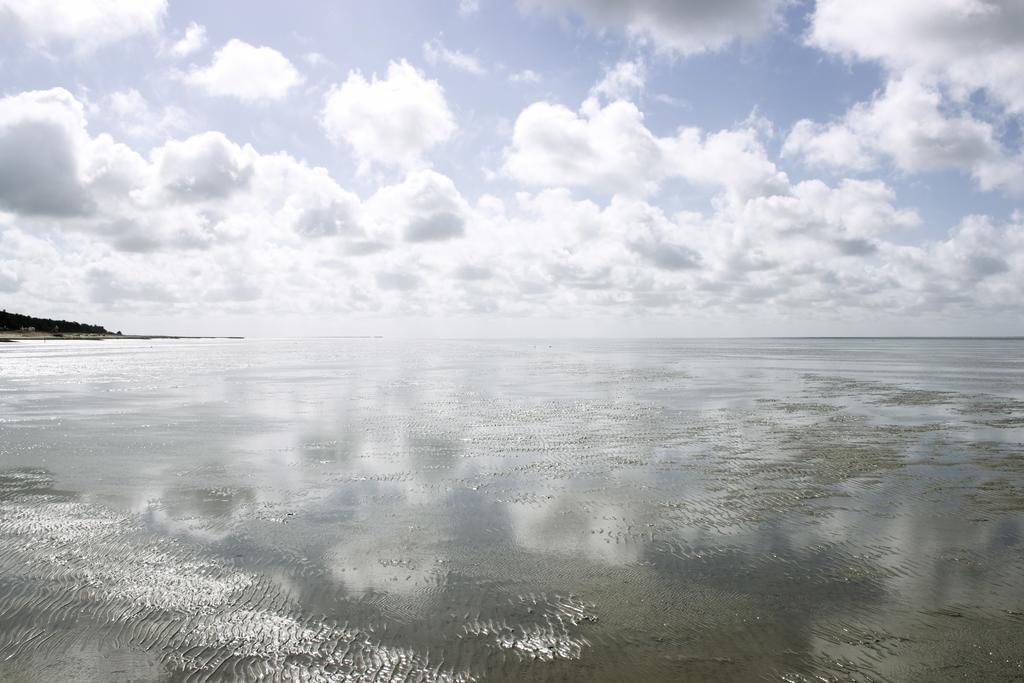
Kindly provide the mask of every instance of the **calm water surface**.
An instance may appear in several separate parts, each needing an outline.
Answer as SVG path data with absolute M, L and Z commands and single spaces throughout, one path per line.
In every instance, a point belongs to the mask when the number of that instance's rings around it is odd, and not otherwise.
M 1024 674 L 1024 340 L 415 341 L 323 340 L 32 342 L 0 344 L 0 680 L 722 680 L 1019 680 Z

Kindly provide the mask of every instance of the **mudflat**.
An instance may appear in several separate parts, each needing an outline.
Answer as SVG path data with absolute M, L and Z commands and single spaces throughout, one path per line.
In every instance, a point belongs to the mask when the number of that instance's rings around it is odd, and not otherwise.
M 819 339 L 576 341 L 218 340 L 115 340 L 102 344 L 15 343 L 0 347 L 0 680 L 191 678 L 228 681 L 307 676 L 309 680 L 1012 680 L 1024 674 L 1024 341 L 1011 339 Z

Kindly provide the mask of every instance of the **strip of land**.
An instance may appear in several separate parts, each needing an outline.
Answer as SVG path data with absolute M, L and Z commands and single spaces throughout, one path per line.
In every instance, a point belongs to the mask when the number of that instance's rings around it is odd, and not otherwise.
M 166 335 L 135 335 L 109 331 L 103 326 L 72 321 L 41 318 L 0 310 L 0 342 L 7 342 L 31 340 L 95 340 L 118 339 L 150 340 L 157 339 L 240 339 L 243 337 L 209 337 Z
M 118 340 L 151 340 L 166 339 L 170 340 L 209 339 L 244 339 L 240 336 L 222 336 L 218 337 L 200 336 L 150 335 L 75 333 L 55 333 L 11 331 L 0 331 L 0 343 L 7 342 L 38 340 L 94 340 L 99 341 L 111 339 Z

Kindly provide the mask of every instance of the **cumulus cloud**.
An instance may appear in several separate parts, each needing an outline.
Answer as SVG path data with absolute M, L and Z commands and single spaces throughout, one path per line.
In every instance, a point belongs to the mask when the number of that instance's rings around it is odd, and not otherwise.
M 135 188 L 140 180 L 144 163 L 141 157 L 123 144 L 118 144 L 109 135 L 89 136 L 86 130 L 85 108 L 71 93 L 61 88 L 42 91 L 30 91 L 0 99 L 0 208 L 19 213 L 46 216 L 80 216 L 93 212 L 99 203 L 108 202 L 111 197 Z
M 182 38 L 172 44 L 169 49 L 169 53 L 176 58 L 182 58 L 190 55 L 198 51 L 204 47 L 206 43 L 206 27 L 192 21 L 188 26 Z
M 117 306 L 122 311 L 158 305 L 184 307 L 201 305 L 238 306 L 270 297 L 280 305 L 288 296 L 314 308 L 332 306 L 340 285 L 331 284 L 343 276 L 346 300 L 354 308 L 370 310 L 383 305 L 381 296 L 427 282 L 413 251 L 436 244 L 438 257 L 454 268 L 456 256 L 443 246 L 465 238 L 473 211 L 449 178 L 430 170 L 416 170 L 394 185 L 382 187 L 365 202 L 338 184 L 324 169 L 311 167 L 283 153 L 263 154 L 214 130 L 164 144 L 144 158 L 107 136 L 88 133 L 82 105 L 67 90 L 25 93 L 0 100 L 0 144 L 19 149 L 30 147 L 35 155 L 3 155 L 2 159 L 19 159 L 17 172 L 34 180 L 31 186 L 20 185 L 13 168 L 0 168 L 0 285 L 22 299 L 43 290 L 62 300 Z M 45 136 L 34 135 L 22 123 L 46 127 Z M 56 150 L 39 155 L 43 140 Z M 61 251 L 49 248 L 59 231 Z M 23 159 L 42 159 L 38 167 L 25 165 Z
M 343 188 L 322 168 L 311 168 L 297 162 L 288 155 L 279 154 L 259 157 L 256 163 L 257 172 L 255 178 L 253 191 L 263 196 L 272 197 L 284 192 L 286 197 L 276 215 L 278 221 L 281 225 L 290 227 L 301 238 L 332 238 L 363 239 L 365 235 L 362 203 L 357 195 Z
M 344 83 L 332 88 L 326 99 L 322 115 L 322 123 L 329 137 L 336 142 L 345 142 L 351 147 L 364 170 L 374 163 L 408 168 L 421 165 L 426 152 L 449 139 L 456 129 L 454 118 L 448 107 L 442 87 L 437 81 L 426 78 L 405 60 L 389 64 L 386 79 L 379 79 L 375 74 L 369 81 L 358 71 L 351 72 Z
M 90 211 L 90 202 L 83 184 L 80 153 L 83 143 L 85 124 L 83 107 L 65 89 L 29 92 L 0 99 L 0 206 L 8 210 L 29 214 L 60 215 L 77 215 Z
M 519 0 L 520 6 L 527 10 L 553 12 L 574 11 L 599 30 L 612 30 L 623 31 L 635 40 L 651 43 L 658 50 L 686 55 L 721 49 L 737 39 L 749 39 L 757 37 L 777 27 L 781 20 L 781 9 L 787 4 L 786 0 L 701 0 L 690 2 L 674 2 L 670 0 Z
M 451 180 L 445 176 L 432 170 L 421 170 L 411 173 L 402 183 L 382 188 L 368 202 L 368 210 L 374 215 L 379 225 L 389 226 L 407 242 L 434 242 L 448 240 L 463 236 L 469 212 L 468 205 Z
M 617 101 L 587 114 L 579 114 L 562 105 L 544 102 L 534 103 L 521 112 L 514 125 L 512 145 L 508 151 L 504 168 L 510 175 L 524 183 L 536 185 L 560 185 L 594 187 L 614 192 L 651 193 L 662 178 L 662 152 L 658 141 L 645 126 L 641 112 L 630 102 Z
M 284 99 L 291 89 L 302 82 L 301 74 L 284 55 L 270 47 L 254 46 L 238 39 L 232 39 L 216 52 L 211 63 L 205 67 L 194 67 L 184 78 L 185 82 L 197 87 L 214 96 L 234 97 L 244 102 L 252 102 Z
M 838 306 L 864 307 L 865 292 L 874 288 L 891 297 L 899 288 L 899 279 L 890 274 L 886 283 L 879 284 L 881 270 L 889 268 L 890 237 L 918 226 L 917 214 L 895 206 L 892 189 L 876 181 L 848 181 L 832 187 L 816 180 L 780 188 L 780 193 L 721 204 L 712 212 L 671 215 L 638 197 L 613 196 L 606 207 L 589 200 L 575 200 L 567 190 L 543 190 L 534 195 L 520 195 L 517 206 L 498 210 L 486 220 L 498 245 L 475 253 L 489 264 L 497 264 L 498 280 L 488 280 L 488 288 L 508 287 L 508 299 L 500 302 L 501 309 L 536 310 L 539 295 L 556 310 L 558 306 L 649 312 L 655 309 L 696 311 L 702 309 L 736 312 L 753 306 L 760 313 L 768 306 L 779 310 L 830 300 Z M 894 307 L 895 303 L 880 300 L 871 305 Z
M 634 103 L 619 99 L 603 107 L 589 99 L 579 113 L 560 105 L 543 102 L 532 104 L 519 115 L 514 126 L 512 144 L 506 152 L 504 171 L 522 182 L 535 185 L 576 186 L 632 194 L 650 194 L 667 178 L 682 178 L 698 184 L 723 188 L 735 196 L 743 197 L 775 191 L 786 184 L 786 178 L 767 157 L 756 126 L 749 126 L 707 134 L 695 128 L 683 128 L 673 137 L 656 137 L 645 125 L 643 115 Z
M 788 136 L 783 147 L 783 155 L 798 156 L 812 164 L 836 167 L 842 169 L 869 170 L 876 167 L 882 157 L 890 158 L 899 169 L 910 173 L 947 168 L 964 168 L 972 174 L 982 189 L 989 190 L 1000 187 L 1024 193 L 1024 159 L 1004 151 L 992 124 L 975 118 L 967 111 L 950 112 L 944 107 L 941 93 L 909 77 L 889 81 L 884 91 L 870 102 L 855 105 L 840 120 L 827 124 L 818 124 L 806 119 L 798 122 Z
M 807 43 L 850 60 L 875 61 L 889 72 L 887 87 L 869 102 L 858 103 L 837 121 L 824 123 L 802 120 L 791 130 L 783 152 L 815 165 L 864 171 L 874 169 L 881 159 L 889 159 L 902 171 L 912 173 L 948 168 L 968 171 L 981 189 L 1024 193 L 1024 155 L 1014 142 L 1007 143 L 997 116 L 1024 114 L 1024 82 L 1019 75 L 1024 49 L 1019 37 L 1024 18 L 1024 8 L 1017 2 L 998 0 L 950 0 L 938 3 L 902 2 L 890 5 L 839 0 L 820 0 L 814 8 Z M 977 94 L 982 92 L 991 107 L 978 107 Z
M 486 73 L 486 69 L 477 57 L 460 51 L 447 48 L 439 39 L 434 39 L 423 44 L 423 50 L 424 58 L 432 65 L 442 64 L 475 75 L 482 75 Z
M 87 130 L 83 104 L 64 89 L 23 93 L 0 100 L 0 147 L 5 149 L 0 161 L 0 211 L 7 211 L 17 220 L 33 219 L 35 227 L 52 226 L 94 236 L 117 251 L 146 254 L 169 249 L 207 249 L 218 243 L 229 243 L 260 232 L 284 241 L 323 237 L 356 238 L 361 236 L 359 198 L 341 188 L 321 169 L 312 169 L 286 155 L 259 155 L 251 146 L 235 144 L 220 132 L 210 131 L 181 140 L 169 140 L 152 151 L 148 160 L 106 134 L 91 136 Z
M 687 234 L 660 209 L 640 200 L 615 197 L 604 211 L 604 222 L 619 235 L 629 250 L 645 259 L 656 268 L 667 271 L 683 271 L 701 268 L 703 258 L 694 246 L 686 243 L 695 239 L 694 233 Z
M 1024 5 L 1014 0 L 945 0 L 941 2 L 909 1 L 894 3 L 876 3 L 853 0 L 817 0 L 807 41 L 812 45 L 848 58 L 878 61 L 895 73 L 910 73 L 917 78 L 947 85 L 959 99 L 981 89 L 1015 113 L 1024 113 L 1024 79 L 1020 79 L 1020 64 L 1024 62 L 1024 43 L 1020 38 L 1024 17 Z
M 7 15 L 24 34 L 30 43 L 37 47 L 67 46 L 79 54 L 87 54 L 99 48 L 139 34 L 155 34 L 160 28 L 167 9 L 167 0 L 103 0 L 92 2 L 70 2 L 66 0 L 0 0 L 0 17 Z
M 643 90 L 646 80 L 646 67 L 642 60 L 622 61 L 613 68 L 608 70 L 603 78 L 593 88 L 591 92 L 596 96 L 602 96 L 609 100 L 623 99 L 632 100 Z
M 1022 294 L 1022 286 L 1018 275 L 1024 267 L 1024 217 L 1016 212 L 1007 223 L 1000 224 L 985 216 L 968 216 L 950 231 L 946 238 L 912 246 L 904 246 L 892 249 L 887 267 L 898 280 L 898 286 L 888 292 L 888 301 L 901 307 L 907 315 L 919 315 L 938 311 L 985 311 L 989 315 L 999 315 L 1016 311 L 1015 303 Z
M 191 119 L 184 109 L 175 105 L 169 105 L 161 108 L 155 107 L 136 89 L 131 88 L 126 90 L 114 92 L 107 96 L 104 103 L 108 112 L 122 133 L 131 138 L 142 139 L 166 139 L 167 135 L 188 128 Z
M 332 199 L 309 206 L 302 207 L 298 214 L 294 225 L 297 233 L 306 237 L 327 237 L 357 230 L 358 223 L 357 212 L 358 202 L 349 197 Z
M 924 245 L 920 251 L 931 266 L 961 281 L 965 280 L 977 282 L 1010 273 L 1012 269 L 1021 267 L 1019 248 L 1024 234 L 1018 224 L 1001 231 L 988 216 L 968 216 L 953 229 L 946 240 Z
M 744 204 L 736 215 L 747 230 L 761 232 L 767 235 L 815 240 L 835 246 L 848 255 L 865 254 L 872 251 L 870 245 L 872 240 L 916 227 L 921 221 L 916 211 L 896 208 L 894 190 L 879 180 L 846 180 L 833 187 L 819 180 L 803 181 L 792 186 L 788 192 L 768 197 L 757 197 Z
M 668 173 L 706 186 L 723 188 L 732 199 L 745 199 L 785 192 L 789 182 L 785 174 L 770 160 L 762 142 L 762 131 L 755 122 L 748 121 L 736 128 L 723 130 L 713 133 L 703 133 L 697 128 L 686 128 L 664 142 Z
M 642 183 L 635 192 L 611 186 L 606 197 L 578 198 L 566 187 L 613 179 L 612 168 L 629 160 L 603 151 L 590 158 L 598 170 L 542 159 L 552 176 L 543 183 L 502 199 L 488 194 L 470 202 L 452 179 L 434 170 L 411 167 L 396 180 L 361 197 L 328 174 L 285 153 L 255 149 L 214 131 L 165 142 L 144 158 L 109 136 L 89 132 L 79 100 L 59 88 L 0 99 L 0 145 L 33 144 L 18 124 L 49 125 L 48 134 L 71 159 L 63 176 L 66 186 L 43 185 L 55 194 L 33 198 L 9 183 L 8 167 L 0 170 L 0 286 L 10 307 L 55 301 L 124 311 L 183 312 L 318 313 L 545 316 L 664 313 L 730 317 L 799 313 L 813 306 L 852 316 L 874 311 L 909 316 L 964 308 L 999 312 L 1024 295 L 1024 216 L 1004 221 L 978 216 L 963 220 L 944 238 L 906 245 L 921 224 L 919 214 L 899 203 L 893 187 L 874 179 L 791 181 L 776 169 L 763 145 L 767 127 L 754 119 L 715 133 L 687 127 L 664 137 L 648 131 L 636 107 L 624 100 L 561 115 L 590 141 L 594 119 L 608 114 L 607 131 L 620 136 L 622 127 L 649 142 L 651 170 L 633 167 L 654 186 L 674 178 L 708 186 L 720 197 L 699 211 L 672 212 L 651 202 Z M 53 169 L 20 171 L 58 177 Z
M 189 201 L 224 198 L 248 185 L 253 173 L 252 163 L 256 153 L 250 146 L 240 147 L 234 144 L 220 132 L 206 132 L 181 141 L 170 141 L 154 152 L 153 156 L 162 188 L 176 198 Z
M 21 212 L 57 215 L 73 215 L 87 212 L 88 204 L 78 180 L 77 161 L 73 153 L 73 142 L 65 136 L 66 131 L 54 123 L 39 121 L 25 121 L 5 126 L 0 136 L 0 184 L 0 196 L 7 207 Z M 23 165 L 20 159 L 32 159 Z

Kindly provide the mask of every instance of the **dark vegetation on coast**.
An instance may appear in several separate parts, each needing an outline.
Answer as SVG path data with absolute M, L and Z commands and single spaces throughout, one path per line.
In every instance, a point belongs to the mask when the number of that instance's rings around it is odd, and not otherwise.
M 124 334 L 120 331 L 113 332 L 100 325 L 90 324 L 73 321 L 34 317 L 0 310 L 0 342 L 25 341 L 55 339 L 80 340 L 128 339 L 137 340 L 178 339 L 240 339 L 243 337 L 231 336 L 211 337 L 168 335 L 136 334 Z
M 0 331 L 33 331 L 49 333 L 97 334 L 106 335 L 119 335 L 121 332 L 111 332 L 100 325 L 89 324 L 72 321 L 41 318 L 9 312 L 3 309 L 0 313 Z

